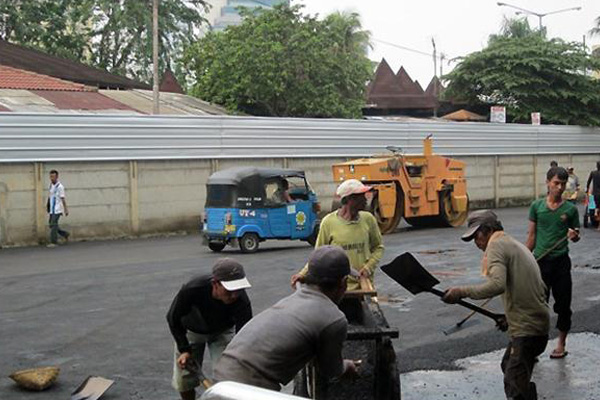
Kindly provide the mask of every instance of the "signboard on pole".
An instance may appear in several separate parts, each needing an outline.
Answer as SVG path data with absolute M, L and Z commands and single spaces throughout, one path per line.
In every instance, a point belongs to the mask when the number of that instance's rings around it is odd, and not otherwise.
M 490 118 L 490 122 L 495 123 L 506 123 L 506 110 L 504 106 L 492 106 L 491 109 Z
M 531 114 L 531 121 L 532 125 L 541 125 L 541 113 L 539 112 L 534 112 L 532 113 Z

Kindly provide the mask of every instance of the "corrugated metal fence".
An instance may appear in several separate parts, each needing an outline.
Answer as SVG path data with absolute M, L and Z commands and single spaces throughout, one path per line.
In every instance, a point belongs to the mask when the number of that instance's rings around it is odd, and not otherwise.
M 437 153 L 456 156 L 479 155 L 590 154 L 600 153 L 600 129 L 571 126 L 539 126 L 507 124 L 434 122 L 399 122 L 364 120 L 339 120 L 239 117 L 138 116 L 106 115 L 60 115 L 0 113 L 0 163 L 17 162 L 131 160 L 247 158 L 283 157 L 288 158 L 311 157 L 357 157 L 382 152 L 386 145 L 398 146 L 408 153 L 421 153 L 421 139 L 430 133 L 435 137 L 434 148 Z

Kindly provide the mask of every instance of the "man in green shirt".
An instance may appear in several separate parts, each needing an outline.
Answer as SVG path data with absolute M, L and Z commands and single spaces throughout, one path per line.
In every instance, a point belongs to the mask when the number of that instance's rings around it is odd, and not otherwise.
M 336 192 L 341 199 L 342 207 L 336 211 L 329 214 L 322 220 L 315 248 L 327 245 L 336 245 L 341 247 L 345 250 L 350 262 L 353 272 L 348 278 L 348 285 L 347 290 L 355 290 L 360 289 L 360 276 L 370 279 L 372 284 L 375 268 L 385 252 L 381 234 L 375 218 L 371 213 L 364 211 L 367 203 L 365 194 L 369 192 L 372 188 L 355 179 L 349 179 L 340 184 Z M 299 273 L 292 276 L 291 285 L 295 287 L 296 282 L 308 272 L 307 265 Z
M 533 253 L 536 258 L 545 284 L 547 288 L 546 295 L 548 300 L 551 291 L 555 302 L 553 308 L 558 317 L 556 326 L 559 331 L 557 346 L 550 355 L 551 358 L 563 358 L 568 354 L 566 350 L 566 339 L 571 326 L 571 303 L 572 291 L 571 262 L 568 252 L 568 239 L 575 242 L 579 241 L 579 217 L 577 208 L 571 203 L 564 200 L 562 196 L 568 179 L 568 173 L 563 167 L 553 167 L 548 170 L 547 179 L 548 194 L 545 198 L 534 201 L 530 207 L 528 235 L 526 245 Z
M 508 325 L 509 343 L 501 363 L 504 379 L 505 394 L 508 398 L 527 400 L 537 399 L 536 385 L 530 381 L 536 357 L 544 351 L 548 342 L 549 314 L 544 285 L 536 260 L 529 250 L 521 243 L 504 233 L 502 225 L 494 212 L 487 210 L 472 212 L 468 221 L 468 231 L 461 237 L 465 241 L 475 240 L 476 246 L 484 252 L 482 263 L 482 274 L 488 278 L 484 284 L 449 288 L 442 299 L 446 302 L 454 303 L 462 298 L 483 299 L 501 295 Z

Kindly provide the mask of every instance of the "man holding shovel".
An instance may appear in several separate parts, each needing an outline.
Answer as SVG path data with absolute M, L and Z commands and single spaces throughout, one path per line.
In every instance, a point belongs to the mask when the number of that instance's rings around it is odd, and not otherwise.
M 474 211 L 468 218 L 468 231 L 462 236 L 462 240 L 467 241 L 475 240 L 476 246 L 484 252 L 481 266 L 482 274 L 487 278 L 487 282 L 477 285 L 449 288 L 442 299 L 448 303 L 455 303 L 462 298 L 481 299 L 491 298 L 497 295 L 502 295 L 510 339 L 501 363 L 504 379 L 505 394 L 510 399 L 528 400 L 537 398 L 536 385 L 530 381 L 536 357 L 544 351 L 548 342 L 549 313 L 545 295 L 545 287 L 535 258 L 525 246 L 504 233 L 502 225 L 495 213 L 489 210 Z
M 195 389 L 203 378 L 202 365 L 205 347 L 209 349 L 213 368 L 233 335 L 233 327 L 238 332 L 252 317 L 251 303 L 244 289 L 252 287 L 247 279 L 242 265 L 231 258 L 221 258 L 213 265 L 212 274 L 203 274 L 194 277 L 182 287 L 174 299 L 167 315 L 167 320 L 172 334 L 175 340 L 175 349 L 172 386 L 179 392 L 183 400 L 195 399 Z
M 553 309 L 558 315 L 556 326 L 559 330 L 559 334 L 557 346 L 551 354 L 550 358 L 562 358 L 567 355 L 566 346 L 566 339 L 571 326 L 571 303 L 572 291 L 571 262 L 568 252 L 568 239 L 576 242 L 580 239 L 579 232 L 579 217 L 577 207 L 569 202 L 564 200 L 562 196 L 569 176 L 567 171 L 559 166 L 548 169 L 547 178 L 548 193 L 545 198 L 534 201 L 530 207 L 529 218 L 529 227 L 526 245 L 533 253 L 537 259 L 543 280 L 547 288 L 546 299 L 548 300 L 551 291 L 555 301 Z

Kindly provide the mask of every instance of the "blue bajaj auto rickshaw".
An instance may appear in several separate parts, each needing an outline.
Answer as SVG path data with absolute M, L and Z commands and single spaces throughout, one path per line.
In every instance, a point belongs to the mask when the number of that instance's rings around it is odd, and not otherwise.
M 227 244 L 234 246 L 238 243 L 242 252 L 249 253 L 257 251 L 260 242 L 269 239 L 292 239 L 304 240 L 314 246 L 318 232 L 319 221 L 317 214 L 320 209 L 316 194 L 312 190 L 306 180 L 304 171 L 287 169 L 249 167 L 239 167 L 216 172 L 208 178 L 205 211 L 205 222 L 203 226 L 203 235 L 210 249 L 216 252 L 222 251 Z

